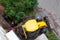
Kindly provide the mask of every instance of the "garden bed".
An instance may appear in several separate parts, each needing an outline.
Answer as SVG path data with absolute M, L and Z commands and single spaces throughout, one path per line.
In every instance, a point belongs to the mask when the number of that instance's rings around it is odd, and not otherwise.
M 38 3 L 37 4 L 37 0 L 1 0 L 0 3 L 0 13 L 4 13 L 1 15 L 4 19 L 10 26 L 11 27 L 13 28 L 17 26 L 19 23 L 24 21 L 27 15 L 29 15 L 29 16 L 33 14 L 34 12 L 34 8 L 36 8 Z

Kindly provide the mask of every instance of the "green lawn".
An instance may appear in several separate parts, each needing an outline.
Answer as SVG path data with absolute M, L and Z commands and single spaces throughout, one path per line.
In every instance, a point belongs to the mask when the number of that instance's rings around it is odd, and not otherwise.
M 56 35 L 52 32 L 47 32 L 46 35 L 47 36 L 49 40 L 59 40 Z

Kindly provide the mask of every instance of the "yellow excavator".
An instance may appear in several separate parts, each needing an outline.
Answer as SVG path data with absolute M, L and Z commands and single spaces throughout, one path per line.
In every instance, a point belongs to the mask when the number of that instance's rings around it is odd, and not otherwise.
M 37 19 L 30 19 L 25 22 L 25 23 L 23 23 L 23 25 L 21 25 L 21 23 L 19 24 L 20 25 L 19 28 L 20 28 L 20 34 L 22 37 L 23 40 L 33 40 L 38 37 L 40 34 L 45 33 L 47 31 L 47 28 L 50 28 L 48 26 L 50 26 L 47 17 L 44 17 L 43 20 L 39 20 L 38 22 Z M 21 28 L 23 32 L 21 32 Z M 22 33 L 23 35 L 21 35 Z M 24 35 L 24 36 L 23 36 Z M 24 39 L 23 38 L 24 38 Z
M 33 32 L 44 27 L 47 27 L 47 25 L 45 21 L 43 20 L 39 22 L 38 22 L 34 19 L 30 19 L 32 20 L 29 20 L 23 25 L 27 32 Z

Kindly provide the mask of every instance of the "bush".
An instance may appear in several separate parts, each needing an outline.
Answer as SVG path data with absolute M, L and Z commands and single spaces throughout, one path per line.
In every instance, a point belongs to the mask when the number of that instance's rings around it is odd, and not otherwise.
M 29 14 L 32 10 L 33 11 L 34 8 L 36 8 L 38 3 L 37 4 L 37 0 L 0 0 L 0 4 L 2 4 L 6 9 L 5 8 L 5 13 L 8 17 L 9 16 L 10 19 L 13 20 L 11 19 L 15 20 L 15 21 L 17 24 L 18 20 L 23 20 L 25 16 Z

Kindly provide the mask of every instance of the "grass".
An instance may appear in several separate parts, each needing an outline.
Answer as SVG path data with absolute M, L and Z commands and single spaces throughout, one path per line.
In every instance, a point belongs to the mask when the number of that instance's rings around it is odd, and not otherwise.
M 49 40 L 59 40 L 56 35 L 52 32 L 47 32 L 46 35 L 47 36 Z

